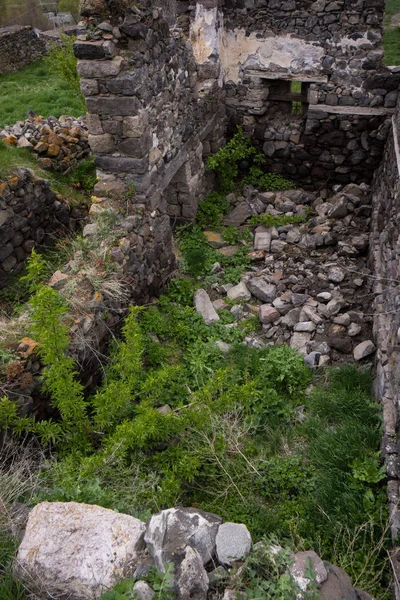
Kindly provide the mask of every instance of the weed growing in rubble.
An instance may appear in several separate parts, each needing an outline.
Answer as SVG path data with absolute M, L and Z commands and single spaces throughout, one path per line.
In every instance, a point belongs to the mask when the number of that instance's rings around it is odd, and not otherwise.
M 220 279 L 221 283 L 238 283 L 242 275 L 249 267 L 251 262 L 248 256 L 250 249 L 248 246 L 239 247 L 233 255 L 229 256 L 222 254 L 209 245 L 205 236 L 199 227 L 195 226 L 190 228 L 184 228 L 177 234 L 180 250 L 183 256 L 183 270 L 193 278 L 209 276 L 214 264 L 219 263 L 223 271 L 222 276 Z
M 251 185 L 263 191 L 280 191 L 290 189 L 294 187 L 293 183 L 276 173 L 265 173 L 260 166 L 265 163 L 265 158 L 263 154 L 257 153 L 256 148 L 252 145 L 251 140 L 243 135 L 242 129 L 239 126 L 234 136 L 215 154 L 207 159 L 207 169 L 213 171 L 217 174 L 218 194 L 211 194 L 215 203 L 217 203 L 216 196 L 232 192 L 237 184 L 240 190 L 246 184 Z M 243 163 L 246 164 L 248 172 L 238 182 L 240 167 Z M 217 201 L 221 204 L 221 200 Z
M 262 191 L 269 192 L 289 190 L 295 187 L 293 183 L 285 178 L 281 175 L 276 173 L 265 173 L 259 166 L 252 166 L 250 169 L 248 174 L 242 179 L 242 185 L 248 184 Z
M 204 200 L 200 201 L 198 211 L 196 217 L 196 222 L 202 229 L 217 227 L 220 225 L 221 219 L 229 212 L 229 204 L 225 195 L 217 192 L 210 193 Z
M 251 140 L 243 135 L 242 129 L 238 127 L 235 135 L 215 154 L 207 158 L 207 169 L 216 172 L 218 179 L 218 190 L 222 193 L 228 193 L 233 191 L 236 180 L 239 174 L 239 162 L 256 155 L 256 148 L 252 145 Z

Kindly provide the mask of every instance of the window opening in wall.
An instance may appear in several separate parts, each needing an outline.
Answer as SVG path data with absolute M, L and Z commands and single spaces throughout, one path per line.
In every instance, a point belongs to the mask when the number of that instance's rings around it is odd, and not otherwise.
M 302 101 L 300 100 L 292 100 L 291 107 L 292 105 L 292 111 L 291 109 L 292 114 L 296 114 L 300 115 L 303 114 L 303 110 Z M 296 95 L 296 94 L 300 94 L 301 96 L 302 87 L 302 83 L 297 81 L 292 81 L 291 84 L 291 94 Z
M 268 99 L 270 101 L 278 103 L 279 111 L 287 114 L 298 115 L 300 116 L 305 114 L 308 109 L 308 93 L 309 83 L 299 81 L 281 80 L 276 80 L 271 84 Z

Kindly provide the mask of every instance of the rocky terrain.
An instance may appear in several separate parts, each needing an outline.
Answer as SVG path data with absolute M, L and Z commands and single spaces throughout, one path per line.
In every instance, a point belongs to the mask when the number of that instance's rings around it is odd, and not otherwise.
M 369 226 L 371 210 L 370 187 L 365 184 L 350 184 L 345 187 L 337 186 L 333 196 L 325 190 L 319 193 L 311 193 L 300 190 L 273 193 L 269 192 L 261 193 L 249 186 L 245 188 L 243 197 L 230 196 L 233 208 L 223 224 L 240 227 L 251 215 L 269 216 L 289 220 L 311 214 L 303 224 L 289 224 L 276 227 L 259 226 L 254 230 L 253 249 L 249 256 L 254 264 L 238 284 L 214 284 L 208 295 L 204 289 L 197 292 L 195 299 L 197 309 L 208 323 L 219 320 L 217 309 L 230 310 L 239 321 L 253 314 L 257 315 L 262 327 L 261 333 L 248 339 L 249 344 L 287 343 L 306 356 L 306 362 L 311 366 L 324 365 L 332 361 L 358 361 L 375 352 L 375 346 L 371 340 L 372 310 L 372 275 L 368 265 Z M 225 245 L 222 236 L 213 232 L 205 232 L 210 244 L 216 247 L 221 254 L 234 253 L 239 247 Z M 221 267 L 217 262 L 213 269 L 218 272 Z
M 283 547 L 261 541 L 253 546 L 250 533 L 244 524 L 225 522 L 217 515 L 190 508 L 171 508 L 154 515 L 145 523 L 133 517 L 96 506 L 75 503 L 43 502 L 31 511 L 15 563 L 15 572 L 42 598 L 52 597 L 80 600 L 97 598 L 129 573 L 134 575 L 131 581 L 133 596 L 139 600 L 152 600 L 156 593 L 145 580 L 153 565 L 164 575 L 164 592 L 171 588 L 179 600 L 206 600 L 208 594 L 228 600 L 235 600 L 239 591 L 246 597 L 243 589 L 249 564 L 245 560 L 251 552 L 258 564 L 261 574 L 267 563 L 280 569 L 286 563 L 286 575 L 295 598 L 318 597 L 322 600 L 373 600 L 370 595 L 353 587 L 349 576 L 341 569 L 321 560 L 314 551 L 309 551 L 285 554 Z
M 78 161 L 88 156 L 90 152 L 87 131 L 84 118 L 77 119 L 62 115 L 59 120 L 54 117 L 43 118 L 39 115 L 32 114 L 24 121 L 18 122 L 14 125 L 5 127 L 0 132 L 0 139 L 6 144 L 28 149 L 37 155 L 40 167 L 66 173 L 76 166 Z

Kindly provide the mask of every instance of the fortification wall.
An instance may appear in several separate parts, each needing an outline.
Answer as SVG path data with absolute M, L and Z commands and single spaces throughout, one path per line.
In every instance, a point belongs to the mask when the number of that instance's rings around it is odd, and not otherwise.
M 46 43 L 42 38 L 38 37 L 30 26 L 22 26 L 17 25 L 0 29 L 0 74 L 14 72 L 27 65 L 41 56 L 46 53 Z

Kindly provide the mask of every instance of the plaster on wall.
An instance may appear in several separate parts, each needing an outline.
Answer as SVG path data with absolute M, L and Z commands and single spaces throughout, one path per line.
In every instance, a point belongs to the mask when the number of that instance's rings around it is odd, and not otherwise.
M 221 61 L 225 81 L 239 82 L 241 78 L 241 70 L 245 68 L 264 69 L 271 68 L 276 71 L 276 66 L 285 71 L 289 69 L 295 72 L 320 73 L 322 60 L 325 54 L 324 49 L 296 38 L 286 35 L 260 39 L 253 32 L 247 37 L 245 29 L 236 29 L 222 32 L 221 39 Z
M 192 44 L 194 57 L 199 64 L 203 64 L 212 56 L 219 57 L 220 37 L 222 29 L 222 16 L 216 7 L 209 9 L 205 8 L 202 4 L 196 4 L 196 9 L 195 18 L 191 26 L 190 37 Z

